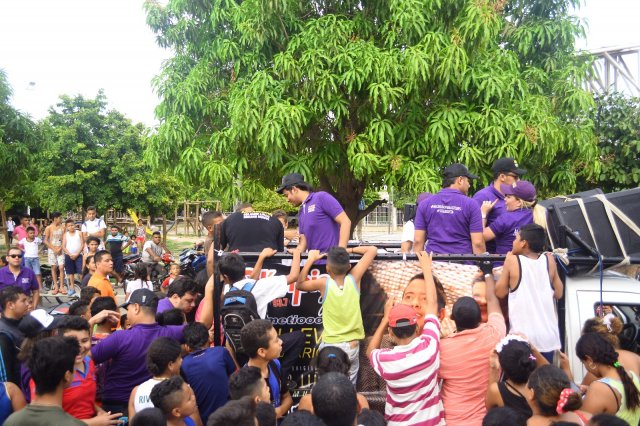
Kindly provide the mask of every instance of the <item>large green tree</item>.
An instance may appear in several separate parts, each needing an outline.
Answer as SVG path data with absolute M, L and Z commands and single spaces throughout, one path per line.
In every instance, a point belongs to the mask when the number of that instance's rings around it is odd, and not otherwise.
M 118 111 L 108 109 L 106 96 L 100 91 L 94 99 L 87 99 L 80 95 L 73 97 L 61 96 L 58 104 L 50 109 L 49 115 L 41 124 L 45 142 L 38 154 L 38 164 L 39 178 L 33 186 L 40 206 L 46 209 L 64 211 L 93 205 L 102 211 L 109 208 L 121 210 L 129 208 L 153 214 L 169 213 L 173 211 L 174 203 L 179 200 L 179 184 L 176 179 L 161 171 L 154 172 L 144 163 L 143 158 L 147 131 L 142 124 L 135 125 Z
M 37 145 L 38 138 L 35 124 L 29 117 L 12 106 L 10 100 L 13 92 L 4 70 L 0 69 L 0 193 L 0 197 L 10 205 L 18 197 L 24 193 L 23 189 L 31 179 L 30 171 L 32 164 L 32 153 Z
M 228 199 L 274 188 L 283 173 L 299 172 L 312 182 L 336 195 L 353 222 L 364 214 L 356 209 L 367 186 L 391 185 L 415 192 L 439 189 L 441 168 L 452 162 L 462 162 L 483 175 L 480 185 L 490 181 L 490 165 L 497 157 L 514 156 L 531 171 L 530 176 L 543 193 L 573 192 L 578 174 L 591 177 L 598 166 L 592 120 L 588 117 L 593 98 L 580 87 L 590 64 L 574 53 L 574 38 L 583 34 L 580 24 L 569 12 L 580 0 L 170 0 L 165 6 L 153 1 L 147 1 L 148 23 L 156 33 L 159 44 L 176 52 L 153 81 L 162 100 L 156 111 L 162 123 L 148 148 L 145 158 L 156 168 L 171 167 L 185 182 L 210 187 Z

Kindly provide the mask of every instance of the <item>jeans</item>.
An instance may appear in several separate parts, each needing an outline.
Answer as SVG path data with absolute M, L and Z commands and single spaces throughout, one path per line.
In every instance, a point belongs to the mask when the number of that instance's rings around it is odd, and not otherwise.
M 24 257 L 24 260 L 25 266 L 33 271 L 35 275 L 41 275 L 40 262 L 38 257 L 30 258 L 32 257 Z
M 345 352 L 348 356 L 351 363 L 349 371 L 349 377 L 354 386 L 356 386 L 358 372 L 359 370 L 359 341 L 352 341 L 348 342 L 328 343 L 322 342 L 319 347 L 319 351 L 325 347 L 330 346 L 339 348 Z

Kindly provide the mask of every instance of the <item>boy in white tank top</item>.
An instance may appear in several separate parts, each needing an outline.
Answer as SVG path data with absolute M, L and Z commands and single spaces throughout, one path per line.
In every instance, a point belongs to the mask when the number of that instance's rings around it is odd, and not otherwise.
M 558 325 L 558 320 L 555 303 L 563 294 L 563 284 L 558 274 L 554 256 L 550 253 L 543 253 L 546 237 L 544 228 L 536 224 L 529 224 L 521 228 L 516 234 L 512 250 L 506 257 L 502 274 L 496 285 L 496 295 L 501 298 L 508 297 L 510 333 L 518 333 L 526 335 L 533 346 L 551 363 L 555 351 L 561 348 Z

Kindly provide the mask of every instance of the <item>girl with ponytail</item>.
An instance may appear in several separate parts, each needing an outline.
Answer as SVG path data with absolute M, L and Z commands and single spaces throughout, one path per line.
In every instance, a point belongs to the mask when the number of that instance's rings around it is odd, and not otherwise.
M 584 401 L 584 409 L 594 414 L 602 413 L 613 414 L 633 425 L 637 425 L 640 420 L 640 381 L 635 373 L 626 371 L 618 360 L 618 354 L 612 344 L 599 333 L 586 333 L 578 341 L 576 345 L 576 353 L 589 373 L 593 374 L 598 379 L 589 385 Z
M 580 425 L 586 425 L 591 415 L 581 410 L 582 400 L 580 394 L 572 389 L 570 380 L 564 371 L 552 365 L 544 365 L 539 367 L 530 375 L 528 383 L 529 392 L 529 404 L 534 414 L 527 422 L 527 426 L 546 426 L 561 422 L 569 422 Z

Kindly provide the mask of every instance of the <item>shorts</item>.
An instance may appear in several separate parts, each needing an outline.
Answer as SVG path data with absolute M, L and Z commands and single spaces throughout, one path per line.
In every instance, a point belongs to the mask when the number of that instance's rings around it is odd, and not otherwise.
M 123 257 L 122 255 L 116 256 L 115 257 L 112 253 L 112 257 L 114 266 L 114 271 L 118 273 L 121 273 L 124 269 Z
M 40 261 L 38 257 L 30 258 L 32 257 L 25 257 L 24 260 L 25 266 L 33 271 L 35 275 L 41 275 L 40 262 Z
M 147 240 L 146 239 L 144 236 L 137 236 L 135 240 L 136 242 L 143 243 Z
M 319 346 L 318 352 L 319 351 L 328 346 L 336 347 L 341 349 L 347 354 L 349 358 L 351 363 L 350 368 L 348 373 L 351 381 L 355 387 L 356 383 L 359 369 L 359 341 L 351 341 L 349 342 L 326 343 L 322 342 Z
M 74 260 L 71 259 L 71 257 L 65 254 L 64 267 L 66 275 L 75 274 L 82 274 L 82 267 L 83 257 L 80 255 Z
M 62 251 L 60 255 L 55 255 L 53 251 L 54 250 L 49 249 L 48 251 L 47 249 L 48 255 L 48 264 L 53 267 L 54 266 L 63 266 L 64 262 L 65 256 L 63 252 Z

